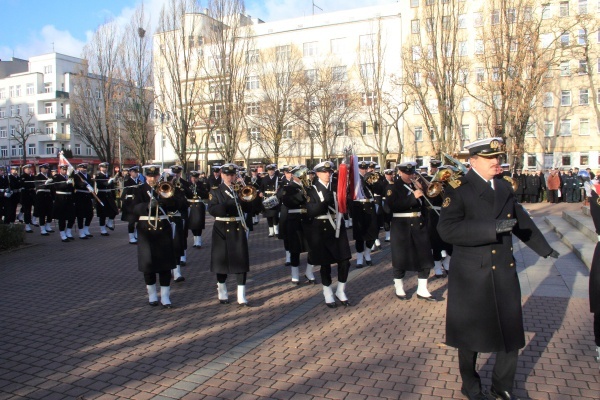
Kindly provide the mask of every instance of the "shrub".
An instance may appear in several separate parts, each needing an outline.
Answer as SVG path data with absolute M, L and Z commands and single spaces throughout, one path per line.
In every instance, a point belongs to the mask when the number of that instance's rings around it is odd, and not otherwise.
M 18 247 L 24 243 L 25 235 L 24 225 L 17 225 L 13 224 L 11 225 L 0 225 L 0 251 L 11 249 Z

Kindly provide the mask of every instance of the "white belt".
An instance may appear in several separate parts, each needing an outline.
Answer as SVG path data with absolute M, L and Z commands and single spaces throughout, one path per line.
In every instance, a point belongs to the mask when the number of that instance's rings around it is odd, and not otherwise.
M 191 203 L 199 203 L 202 201 L 199 199 L 188 199 L 187 201 Z
M 368 198 L 366 199 L 362 199 L 352 200 L 356 202 L 367 203 L 373 202 L 373 199 L 368 199 Z
M 439 211 L 441 210 L 441 207 L 439 206 L 429 206 L 428 208 Z
M 329 215 L 320 215 L 316 217 L 315 218 L 315 219 L 324 220 L 328 220 L 330 219 Z M 335 215 L 332 214 L 331 217 L 335 219 Z
M 5 189 L 0 189 L 0 193 L 1 193 L 5 192 Z M 9 190 L 7 189 L 6 189 L 7 192 Z
M 263 193 L 267 194 L 271 194 L 271 195 L 276 193 L 276 191 L 266 191 Z
M 48 189 L 37 189 L 36 193 L 41 192 L 50 192 L 50 190 Z
M 288 213 L 292 214 L 296 214 L 297 213 L 302 214 L 307 213 L 307 209 L 290 209 L 289 208 Z
M 180 217 L 181 215 L 182 214 L 178 211 L 174 212 L 168 212 L 168 216 L 171 217 Z
M 113 190 L 111 189 L 99 189 L 96 191 L 101 192 L 110 192 Z
M 89 190 L 75 189 L 74 192 L 78 193 L 91 194 L 91 192 Z
M 237 222 L 242 221 L 242 218 L 240 217 L 215 217 L 216 222 L 217 221 L 228 222 Z
M 126 195 L 125 198 L 126 199 L 130 198 L 134 198 L 134 195 Z
M 150 221 L 163 220 L 168 219 L 168 216 L 162 215 L 157 218 L 158 217 L 141 216 L 140 215 L 139 220 L 146 221 Z
M 406 213 L 394 213 L 391 215 L 395 218 L 408 218 L 419 217 L 421 216 L 421 212 L 410 212 Z
M 60 191 L 56 191 L 56 194 L 65 195 L 70 195 L 73 193 L 71 192 L 66 192 Z

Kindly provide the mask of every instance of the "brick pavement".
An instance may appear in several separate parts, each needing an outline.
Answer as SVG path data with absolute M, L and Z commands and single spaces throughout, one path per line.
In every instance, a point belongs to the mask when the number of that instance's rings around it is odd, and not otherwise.
M 99 236 L 96 218 L 92 226 L 93 239 L 62 244 L 56 232 L 51 236 L 27 235 L 32 246 L 0 255 L 0 272 L 3 284 L 0 296 L 0 399 L 201 399 L 205 398 L 236 399 L 272 398 L 283 399 L 372 399 L 461 399 L 456 350 L 443 345 L 445 303 L 431 304 L 415 300 L 397 301 L 393 292 L 389 246 L 374 254 L 375 266 L 351 272 L 347 290 L 353 307 L 330 309 L 324 306 L 320 286 L 290 286 L 281 242 L 266 236 L 266 221 L 262 220 L 251 235 L 251 266 L 247 296 L 253 307 L 248 309 L 217 303 L 215 277 L 207 271 L 210 254 L 210 227 L 203 233 L 204 248 L 188 250 L 188 266 L 184 267 L 185 283 L 173 283 L 172 300 L 176 308 L 170 311 L 148 306 L 143 279 L 136 266 L 136 247 L 127 243 L 126 226 L 120 222 L 108 238 Z M 531 290 L 523 298 L 527 345 L 521 352 L 515 393 L 524 399 L 600 399 L 600 375 L 593 354 L 592 320 L 586 298 L 539 289 L 547 281 L 530 272 L 547 266 L 518 245 L 516 258 Z M 484 385 L 489 386 L 492 364 L 489 355 L 481 355 L 479 363 Z M 539 205 L 528 205 L 539 224 L 544 213 L 560 212 L 559 207 L 576 207 L 565 204 L 550 208 Z M 445 296 L 446 280 L 431 281 L 434 294 Z M 407 284 L 409 295 L 416 291 L 416 276 L 412 274 Z M 564 251 L 552 270 L 560 274 L 562 259 L 570 255 Z M 229 279 L 230 298 L 235 299 L 235 280 Z M 547 231 L 548 238 L 555 243 L 557 238 Z

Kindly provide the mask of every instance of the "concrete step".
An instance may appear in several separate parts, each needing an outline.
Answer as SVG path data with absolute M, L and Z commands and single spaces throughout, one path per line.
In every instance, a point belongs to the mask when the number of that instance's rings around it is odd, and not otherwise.
M 592 264 L 592 259 L 596 244 L 596 242 L 591 240 L 583 233 L 577 229 L 569 222 L 563 218 L 555 216 L 545 216 L 544 220 L 552 229 L 566 246 L 590 269 Z
M 563 211 L 562 218 L 564 219 L 572 225 L 582 233 L 594 243 L 598 242 L 597 241 L 597 236 L 592 218 L 583 214 L 579 212 L 573 211 Z
M 590 212 L 590 208 L 589 205 L 587 206 L 583 206 L 581 207 L 581 211 L 583 214 L 587 216 L 591 216 Z

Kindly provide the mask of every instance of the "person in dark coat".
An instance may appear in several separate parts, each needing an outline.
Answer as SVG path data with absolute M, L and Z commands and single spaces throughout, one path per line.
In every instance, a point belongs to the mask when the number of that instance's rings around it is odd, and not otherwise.
M 513 254 L 513 233 L 540 256 L 557 258 L 559 254 L 551 248 L 522 205 L 518 203 L 510 183 L 503 179 L 494 179 L 500 157 L 505 153 L 502 138 L 488 138 L 473 142 L 468 147 L 472 169 L 448 188 L 441 212 L 438 230 L 442 239 L 453 245 L 453 255 L 450 266 L 452 271 L 448 279 L 448 298 L 446 322 L 446 345 L 458 348 L 459 368 L 462 380 L 461 392 L 469 399 L 488 399 L 482 390 L 480 378 L 475 369 L 478 352 L 496 352 L 496 361 L 492 376 L 491 394 L 496 398 L 513 399 L 512 391 L 517 364 L 518 350 L 525 345 L 520 286 Z
M 529 203 L 537 203 L 538 199 L 539 191 L 541 184 L 539 176 L 535 171 L 528 171 L 526 177 L 526 198 Z
M 4 221 L 7 224 L 11 224 L 16 221 L 16 217 L 18 204 L 20 200 L 20 196 L 22 187 L 22 182 L 18 172 L 19 166 L 10 166 L 10 172 L 7 176 L 8 184 L 7 191 L 5 191 L 4 196 L 6 202 L 5 205 L 6 213 Z
M 323 292 L 326 305 L 330 308 L 336 308 L 336 297 L 345 307 L 350 305 L 345 289 L 350 265 L 351 251 L 342 214 L 338 212 L 337 197 L 337 187 L 330 181 L 333 173 L 334 163 L 329 161 L 325 161 L 316 165 L 314 169 L 318 179 L 307 191 L 308 198 L 306 204 L 309 221 L 306 225 L 305 233 L 308 240 L 309 252 L 308 256 L 312 263 L 321 266 L 320 274 L 323 287 Z M 336 289 L 335 296 L 331 287 L 332 282 L 331 271 L 331 264 L 337 264 L 338 272 L 338 284 Z
M 94 178 L 96 184 L 97 196 L 101 201 L 102 203 L 96 201 L 96 209 L 102 236 L 108 236 L 107 228 L 114 231 L 114 219 L 118 213 L 115 194 L 115 187 L 114 180 L 107 174 L 109 164 L 105 162 L 98 164 L 99 171 Z
M 122 206 L 121 215 L 121 220 L 128 222 L 128 228 L 129 244 L 137 244 L 137 240 L 136 227 L 137 217 L 133 211 L 133 204 L 138 186 L 142 183 L 139 176 L 139 167 L 133 166 L 128 171 L 128 176 L 124 179 L 123 190 L 121 196 L 121 202 Z
M 546 190 L 546 178 L 542 169 L 537 174 L 539 179 L 540 185 L 540 186 L 538 194 L 538 202 L 540 202 L 544 201 L 545 194 Z
M 443 190 L 436 195 L 431 197 L 426 193 L 428 200 L 426 207 L 427 213 L 426 215 L 427 227 L 432 248 L 432 252 L 434 263 L 434 277 L 439 279 L 445 277 L 448 271 L 452 253 L 452 246 L 441 239 L 437 230 L 437 226 L 439 219 L 439 215 L 444 198 Z M 435 169 L 437 171 L 441 169 L 442 171 L 447 169 L 447 167 L 438 165 Z M 430 183 L 436 177 L 432 175 L 427 178 Z M 433 185 L 443 185 L 439 181 Z M 432 161 L 442 164 L 437 159 Z M 436 194 L 432 190 L 431 194 Z
M 263 200 L 276 195 L 278 189 L 281 184 L 280 179 L 276 172 L 276 167 L 273 163 L 266 166 L 267 175 L 261 179 L 261 185 L 260 190 L 264 197 Z M 279 218 L 280 206 L 277 205 L 269 209 L 265 209 L 263 214 L 267 221 L 269 229 L 269 238 L 278 235 L 279 229 L 278 225 L 279 223 Z
M 386 208 L 387 199 L 386 195 L 387 189 L 387 185 L 394 184 L 394 179 L 395 173 L 393 169 L 386 169 L 384 172 L 384 176 L 385 182 L 382 183 L 383 188 L 382 195 L 382 204 L 383 220 L 383 224 L 385 235 L 385 242 L 390 242 L 391 238 L 391 225 L 392 215 L 387 206 Z
M 32 172 L 32 164 L 25 164 L 22 169 L 21 180 L 23 184 L 21 194 L 21 213 L 22 211 L 25 225 L 25 233 L 33 233 L 32 226 L 32 211 L 35 200 L 36 189 L 35 186 L 35 176 Z
M 590 310 L 594 317 L 594 332 L 597 357 L 597 361 L 600 362 L 600 198 L 595 188 L 592 186 L 590 202 L 590 211 L 598 238 L 598 243 L 596 244 L 593 256 L 589 280 L 589 294 Z
M 93 208 L 93 191 L 94 181 L 87 171 L 88 167 L 88 163 L 81 163 L 77 165 L 77 171 L 74 176 L 75 196 L 75 207 L 76 217 L 80 239 L 87 239 L 93 237 L 89 230 L 94 215 Z
M 518 186 L 517 190 L 515 194 L 517 195 L 517 200 L 522 204 L 525 200 L 527 183 L 525 174 L 523 174 L 521 169 L 518 169 L 514 175 L 513 173 L 512 179 L 516 180 L 518 184 Z
M 569 170 L 566 175 L 563 176 L 562 183 L 562 190 L 564 201 L 571 203 L 575 202 L 575 197 L 576 193 L 579 189 L 579 185 L 577 177 L 573 175 L 573 171 Z
M 72 235 L 72 230 L 75 220 L 75 214 L 74 191 L 73 179 L 68 176 L 68 165 L 60 165 L 57 174 L 53 176 L 53 188 L 55 199 L 53 209 L 53 217 L 58 220 L 59 231 L 62 242 L 68 242 L 75 239 Z
M 202 184 L 199 180 L 201 174 L 197 171 L 192 171 L 190 174 L 190 183 L 186 189 L 186 196 L 189 208 L 188 217 L 188 224 L 187 228 L 192 231 L 194 248 L 201 248 L 202 244 L 202 232 L 205 228 L 205 220 L 206 208 L 201 199 L 208 198 L 208 193 L 207 186 Z
M 216 164 L 212 166 L 212 172 L 211 176 L 209 176 L 207 180 L 209 188 L 209 192 L 211 190 L 217 189 L 222 182 L 221 174 L 220 169 L 221 171 L 221 165 Z
M 432 248 L 425 218 L 426 207 L 428 203 L 424 199 L 423 189 L 418 182 L 414 184 L 412 180 L 417 172 L 415 162 L 406 162 L 398 165 L 399 179 L 393 184 L 388 185 L 386 193 L 388 212 L 392 213 L 391 232 L 391 240 L 393 276 L 396 295 L 400 300 L 408 299 L 404 287 L 404 278 L 407 271 L 418 271 L 418 278 L 417 299 L 428 301 L 438 301 L 429 293 L 427 286 L 430 271 L 434 264 L 432 253 Z
M 6 169 L 4 166 L 0 166 L 0 223 L 5 223 L 6 219 L 8 198 L 10 198 L 6 196 L 10 194 L 9 185 L 10 184 L 9 179 L 6 173 Z
M 212 189 L 209 195 L 208 206 L 208 211 L 215 219 L 212 231 L 212 239 L 210 271 L 217 275 L 218 298 L 221 304 L 229 304 L 226 282 L 228 274 L 235 274 L 237 285 L 237 301 L 240 306 L 250 306 L 246 298 L 246 282 L 249 269 L 249 255 L 247 230 L 244 213 L 251 209 L 250 203 L 241 201 L 233 186 L 237 178 L 238 167 L 234 164 L 229 163 L 221 166 L 221 176 L 222 182 L 216 189 Z
M 363 268 L 364 264 L 372 266 L 371 249 L 374 245 L 375 241 L 378 237 L 379 229 L 377 218 L 375 202 L 375 191 L 373 187 L 377 185 L 376 179 L 378 175 L 373 172 L 367 172 L 370 164 L 365 161 L 360 161 L 358 165 L 360 180 L 364 197 L 355 199 L 349 202 L 353 222 L 352 231 L 355 242 L 357 263 L 356 268 Z M 369 176 L 369 181 L 364 178 Z
M 170 293 L 171 270 L 175 269 L 178 258 L 174 248 L 172 225 L 167 214 L 171 212 L 176 212 L 182 207 L 177 196 L 166 198 L 159 194 L 156 189 L 160 174 L 160 165 L 148 165 L 143 167 L 146 182 L 139 186 L 135 187 L 135 193 L 133 198 L 132 211 L 136 216 L 138 221 L 137 225 L 138 235 L 138 268 L 144 275 L 150 305 L 155 306 L 159 305 L 156 284 L 156 277 L 157 273 L 160 286 L 160 302 L 164 308 L 172 308 Z
M 179 251 L 179 260 L 177 268 L 174 271 L 174 278 L 175 282 L 181 282 L 185 280 L 181 273 L 181 266 L 185 266 L 187 262 L 187 252 L 188 224 L 188 212 L 189 208 L 187 200 L 187 192 L 189 188 L 189 182 L 182 177 L 183 167 L 179 165 L 172 165 L 170 168 L 171 174 L 168 178 L 174 186 L 175 191 L 175 195 L 179 197 L 183 208 L 179 210 L 179 215 L 173 215 L 171 221 L 176 223 L 175 237 L 174 239 L 177 253 Z
M 51 227 L 53 202 L 52 185 L 48 184 L 51 180 L 48 174 L 49 168 L 49 164 L 43 164 L 39 165 L 39 172 L 35 177 L 35 187 L 36 189 L 34 211 L 34 217 L 38 218 L 41 234 L 43 236 L 47 236 L 54 231 Z

